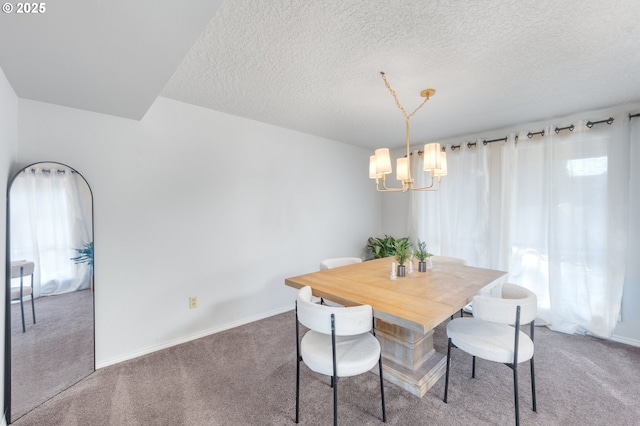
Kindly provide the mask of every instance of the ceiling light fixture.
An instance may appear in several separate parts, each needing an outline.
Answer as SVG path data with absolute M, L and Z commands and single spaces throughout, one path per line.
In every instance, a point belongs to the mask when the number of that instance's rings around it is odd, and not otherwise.
M 395 92 L 388 83 L 384 72 L 380 72 L 385 85 L 393 97 L 397 106 L 405 117 L 406 131 L 406 156 L 396 159 L 396 179 L 402 181 L 402 187 L 387 187 L 385 175 L 392 173 L 390 156 L 388 148 L 375 149 L 375 155 L 370 156 L 369 177 L 375 179 L 377 192 L 406 192 L 412 190 L 417 191 L 438 190 L 441 178 L 447 174 L 446 152 L 442 151 L 439 143 L 433 143 L 425 144 L 423 154 L 423 171 L 429 172 L 430 184 L 422 187 L 414 187 L 414 181 L 411 176 L 410 157 L 411 153 L 410 146 L 410 119 L 435 93 L 435 89 L 426 89 L 421 91 L 420 95 L 426 99 L 409 115 L 400 103 Z M 434 187 L 437 180 L 438 186 Z

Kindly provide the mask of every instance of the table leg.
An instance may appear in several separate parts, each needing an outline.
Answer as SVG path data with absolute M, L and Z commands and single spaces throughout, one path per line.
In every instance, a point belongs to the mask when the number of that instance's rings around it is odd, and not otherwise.
M 433 341 L 433 329 L 424 334 L 376 319 L 375 326 L 376 337 L 381 342 L 383 362 L 384 378 L 412 393 L 420 397 L 424 396 L 429 389 L 436 383 L 446 370 L 446 356 L 435 351 Z

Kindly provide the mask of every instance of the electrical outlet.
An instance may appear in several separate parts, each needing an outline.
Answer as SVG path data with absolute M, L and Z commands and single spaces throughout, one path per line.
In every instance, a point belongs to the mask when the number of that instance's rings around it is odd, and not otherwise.
M 192 296 L 190 297 L 189 298 L 189 307 L 190 309 L 197 308 L 197 298 L 196 296 Z

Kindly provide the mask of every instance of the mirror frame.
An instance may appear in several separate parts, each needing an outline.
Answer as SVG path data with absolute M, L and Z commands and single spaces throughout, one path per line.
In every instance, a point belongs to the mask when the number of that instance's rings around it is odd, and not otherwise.
M 53 164 L 68 168 L 79 175 L 84 181 L 88 187 L 91 198 L 91 237 L 93 242 L 95 238 L 94 224 L 94 198 L 92 189 L 85 177 L 74 168 L 63 163 L 55 161 L 39 161 L 23 167 L 13 174 L 8 183 L 6 195 L 6 250 L 5 290 L 5 326 L 4 359 L 4 413 L 7 424 L 11 424 L 11 359 L 12 355 L 11 350 L 11 311 L 10 307 L 11 299 L 10 293 L 11 279 L 11 244 L 10 209 L 10 195 L 12 186 L 18 175 L 28 168 L 44 163 Z M 93 329 L 94 338 L 93 341 L 93 372 L 96 370 L 95 355 L 95 262 L 94 261 L 93 270 L 94 278 L 93 283 L 94 287 L 92 301 Z

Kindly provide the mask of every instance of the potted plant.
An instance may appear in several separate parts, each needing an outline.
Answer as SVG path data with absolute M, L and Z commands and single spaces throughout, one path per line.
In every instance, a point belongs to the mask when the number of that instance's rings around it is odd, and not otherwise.
M 419 272 L 426 272 L 427 264 L 426 260 L 432 255 L 427 252 L 426 246 L 426 242 L 422 242 L 418 239 L 417 249 L 414 254 L 418 258 L 419 262 Z
M 405 263 L 409 256 L 410 244 L 407 238 L 403 238 L 396 241 L 394 245 L 395 253 L 395 257 L 398 263 L 397 270 L 397 276 L 401 277 L 405 277 Z
M 91 289 L 93 290 L 93 275 L 94 255 L 94 251 L 93 242 L 89 242 L 84 244 L 81 248 L 74 248 L 78 255 L 78 256 L 70 258 L 75 264 L 83 263 L 87 263 L 89 267 L 90 277 L 90 281 Z
M 369 249 L 374 258 L 382 258 L 390 256 L 395 253 L 395 238 L 391 236 L 386 235 L 383 237 L 376 237 L 378 238 L 370 237 L 368 240 L 367 248 Z

